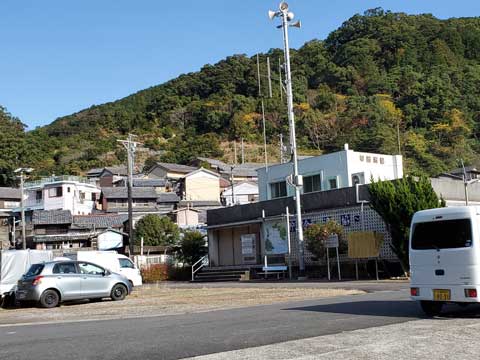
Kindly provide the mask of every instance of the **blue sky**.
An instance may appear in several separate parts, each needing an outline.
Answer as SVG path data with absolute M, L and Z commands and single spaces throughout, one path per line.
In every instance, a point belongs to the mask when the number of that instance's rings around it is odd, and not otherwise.
M 93 105 L 115 100 L 142 89 L 162 83 L 183 73 L 199 70 L 206 63 L 214 63 L 229 55 L 243 53 L 250 55 L 283 45 L 281 35 L 266 15 L 269 8 L 277 8 L 278 0 L 205 0 L 201 1 L 189 0 L 76 0 L 0 0 L 0 103 L 31 128 L 49 123 L 59 116 L 67 115 Z M 302 30 L 291 30 L 291 46 L 297 47 L 314 38 L 324 38 L 352 15 L 376 7 L 413 14 L 430 13 L 440 18 L 471 16 L 480 16 L 480 0 L 397 0 L 393 1 L 353 0 L 289 0 L 290 8 L 303 23 Z

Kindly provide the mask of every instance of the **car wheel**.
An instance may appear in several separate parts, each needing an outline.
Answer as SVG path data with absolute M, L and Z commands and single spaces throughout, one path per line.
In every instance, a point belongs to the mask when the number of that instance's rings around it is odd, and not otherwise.
M 39 302 L 42 308 L 53 308 L 59 305 L 60 298 L 58 293 L 54 290 L 47 290 L 42 293 L 42 294 Z
M 117 284 L 112 288 L 111 295 L 111 299 L 114 301 L 119 301 L 124 300 L 127 294 L 127 287 L 121 284 Z
M 422 301 L 421 300 L 420 305 L 424 313 L 428 316 L 436 316 L 440 314 L 443 306 L 443 302 L 435 301 Z

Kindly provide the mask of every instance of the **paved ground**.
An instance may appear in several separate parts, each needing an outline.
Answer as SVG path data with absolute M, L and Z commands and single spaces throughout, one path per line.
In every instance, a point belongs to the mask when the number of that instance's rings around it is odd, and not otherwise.
M 402 290 L 361 295 L 250 307 L 246 308 L 169 316 L 132 319 L 20 326 L 0 326 L 0 359 L 48 359 L 60 353 L 68 354 L 69 359 L 123 359 L 127 358 L 160 359 L 176 359 L 280 343 L 288 341 L 316 337 L 405 322 L 419 319 L 419 313 L 416 304 L 408 300 L 407 291 Z

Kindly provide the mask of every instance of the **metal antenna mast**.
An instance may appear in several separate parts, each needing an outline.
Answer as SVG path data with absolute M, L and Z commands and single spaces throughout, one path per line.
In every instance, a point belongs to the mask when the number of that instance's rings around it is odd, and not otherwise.
M 293 184 L 295 188 L 296 222 L 297 237 L 299 248 L 299 276 L 303 277 L 305 272 L 304 253 L 304 244 L 303 227 L 301 211 L 301 189 L 303 185 L 303 177 L 299 174 L 296 142 L 295 125 L 293 106 L 293 97 L 291 73 L 288 30 L 289 26 L 301 28 L 301 22 L 289 23 L 294 19 L 294 14 L 289 11 L 289 5 L 285 2 L 281 2 L 278 11 L 269 11 L 270 20 L 276 17 L 281 17 L 282 23 L 277 27 L 283 30 L 285 65 L 285 81 L 287 97 L 288 116 L 290 131 L 290 142 L 292 154 L 293 172 Z

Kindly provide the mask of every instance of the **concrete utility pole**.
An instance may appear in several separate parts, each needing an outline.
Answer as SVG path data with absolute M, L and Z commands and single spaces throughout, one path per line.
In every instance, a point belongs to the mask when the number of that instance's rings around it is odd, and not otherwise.
M 25 174 L 31 173 L 34 170 L 31 168 L 19 168 L 14 171 L 14 172 L 19 174 L 18 178 L 20 179 L 21 202 L 21 219 L 22 243 L 22 247 L 25 251 L 26 247 L 26 229 L 25 208 L 25 203 L 24 184 Z M 15 223 L 15 218 L 14 221 Z
M 244 140 L 245 139 L 241 138 L 241 163 L 244 164 L 245 162 L 245 157 L 244 144 Z
M 295 188 L 296 222 L 297 237 L 299 248 L 299 276 L 303 277 L 305 272 L 304 253 L 304 244 L 303 227 L 301 212 L 301 189 L 303 185 L 303 177 L 299 175 L 296 142 L 295 123 L 293 107 L 293 97 L 291 73 L 289 44 L 288 29 L 290 26 L 300 28 L 302 24 L 298 21 L 290 24 L 294 17 L 293 13 L 289 11 L 289 5 L 285 2 L 281 2 L 279 6 L 279 11 L 269 11 L 270 20 L 276 17 L 281 17 L 282 23 L 279 27 L 283 30 L 285 65 L 285 80 L 287 100 L 288 116 L 290 131 L 290 142 L 292 154 L 293 172 L 293 176 L 292 181 Z
M 128 176 L 127 185 L 128 207 L 128 213 L 129 235 L 129 248 L 130 256 L 133 256 L 134 252 L 134 242 L 133 219 L 133 201 L 132 197 L 133 175 L 134 159 L 136 148 L 140 143 L 133 141 L 133 137 L 136 136 L 130 133 L 127 140 L 116 140 L 124 146 L 127 151 L 127 158 Z
M 231 195 L 232 205 L 233 206 L 235 205 L 235 201 L 234 186 L 234 181 L 233 172 L 234 166 L 231 166 L 230 169 L 230 181 L 232 193 Z

